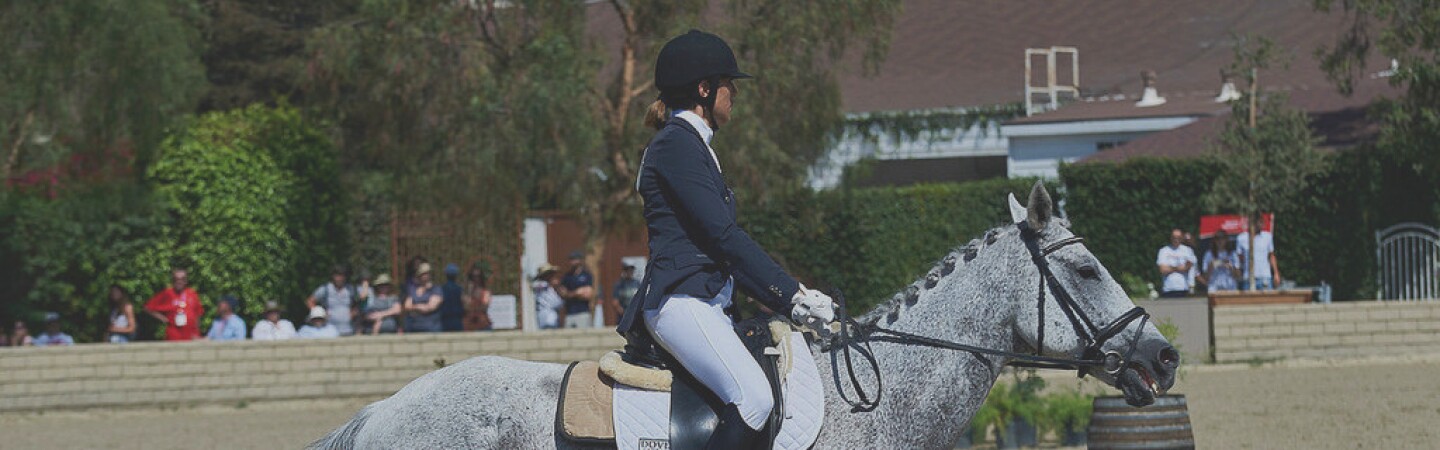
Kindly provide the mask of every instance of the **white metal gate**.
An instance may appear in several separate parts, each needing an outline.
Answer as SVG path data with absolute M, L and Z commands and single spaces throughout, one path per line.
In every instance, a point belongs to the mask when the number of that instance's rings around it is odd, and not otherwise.
M 1386 300 L 1405 300 L 1440 299 L 1440 229 L 1413 222 L 1404 222 L 1376 232 L 1376 249 L 1378 272 L 1378 298 Z

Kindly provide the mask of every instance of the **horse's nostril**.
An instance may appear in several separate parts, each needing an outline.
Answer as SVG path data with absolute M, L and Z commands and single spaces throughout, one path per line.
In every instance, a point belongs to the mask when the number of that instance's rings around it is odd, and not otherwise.
M 1160 350 L 1157 356 L 1162 365 L 1168 367 L 1173 367 L 1178 366 L 1180 359 L 1179 353 L 1172 346 L 1167 346 Z

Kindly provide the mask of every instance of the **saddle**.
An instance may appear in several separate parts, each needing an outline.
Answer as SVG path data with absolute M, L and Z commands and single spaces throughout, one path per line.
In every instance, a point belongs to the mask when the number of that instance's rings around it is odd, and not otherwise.
M 702 449 L 716 427 L 723 406 L 714 394 L 696 380 L 646 335 L 632 336 L 624 351 L 611 351 L 597 361 L 584 361 L 571 364 L 563 378 L 556 420 L 557 434 L 575 443 L 613 445 L 620 449 Z M 762 448 L 797 449 L 808 448 L 818 436 L 824 405 L 823 391 L 803 334 L 793 331 L 787 322 L 758 317 L 738 323 L 735 331 L 769 378 L 775 407 L 762 432 L 767 438 Z

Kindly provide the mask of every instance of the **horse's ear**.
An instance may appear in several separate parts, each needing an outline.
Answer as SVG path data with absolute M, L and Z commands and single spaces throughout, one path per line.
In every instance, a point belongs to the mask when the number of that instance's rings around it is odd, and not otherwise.
M 1012 223 L 1018 223 L 1022 221 L 1027 220 L 1028 214 L 1026 210 L 1017 200 L 1013 193 L 1009 193 L 1008 196 L 1008 202 Z
M 1038 231 L 1046 228 L 1050 222 L 1053 216 L 1053 201 L 1044 186 L 1043 181 L 1037 181 L 1032 190 L 1027 207 L 1028 215 L 1027 219 L 1031 228 Z

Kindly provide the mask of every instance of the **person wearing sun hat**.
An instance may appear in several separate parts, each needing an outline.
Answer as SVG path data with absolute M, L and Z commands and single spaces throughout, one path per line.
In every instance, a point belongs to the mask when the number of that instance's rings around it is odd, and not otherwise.
M 415 279 L 416 284 L 407 293 L 402 308 L 407 314 L 405 325 L 406 332 L 442 332 L 441 316 L 439 309 L 442 304 L 442 294 L 440 288 L 433 283 L 430 263 L 421 263 L 417 268 Z
M 536 301 L 536 320 L 540 329 L 551 329 L 560 327 L 560 310 L 566 305 L 555 288 L 560 282 L 559 270 L 549 263 L 544 263 L 537 270 L 532 286 Z
M 374 279 L 373 286 L 375 293 L 365 308 L 364 315 L 367 330 L 370 334 L 391 333 L 397 333 L 401 332 L 398 321 L 402 313 L 401 299 L 397 296 L 390 274 L 381 274 Z
M 282 318 L 282 311 L 278 302 L 271 300 L 265 302 L 265 310 L 261 320 L 257 321 L 251 332 L 252 339 L 258 341 L 285 340 L 294 338 L 297 333 L 292 323 L 288 320 Z

